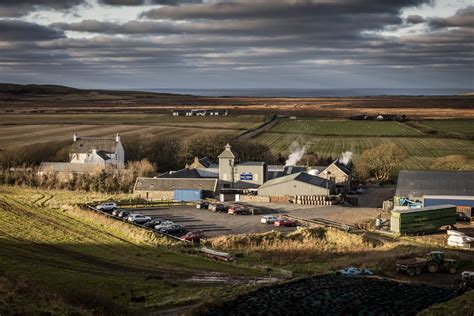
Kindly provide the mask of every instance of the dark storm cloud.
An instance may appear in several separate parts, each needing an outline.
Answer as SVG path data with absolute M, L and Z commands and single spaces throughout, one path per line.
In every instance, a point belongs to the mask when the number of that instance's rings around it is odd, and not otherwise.
M 0 0 L 0 17 L 19 17 L 33 11 L 40 9 L 66 10 L 78 5 L 84 4 L 87 0 Z
M 468 7 L 458 10 L 455 15 L 447 18 L 429 18 L 429 25 L 434 28 L 458 27 L 474 28 L 474 6 L 468 6 Z
M 99 78 L 108 84 L 119 82 L 137 82 L 136 86 L 150 85 L 181 86 L 195 84 L 196 80 L 203 85 L 218 86 L 226 82 L 230 85 L 268 85 L 275 82 L 296 86 L 300 83 L 309 86 L 314 79 L 328 85 L 347 86 L 361 82 L 369 85 L 381 85 L 379 78 L 388 77 L 399 78 L 402 85 L 415 85 L 431 76 L 433 82 L 468 82 L 474 58 L 473 31 L 465 20 L 472 14 L 470 7 L 458 11 L 455 16 L 445 19 L 438 19 L 412 15 L 405 19 L 401 17 L 404 8 L 432 2 L 420 0 L 381 1 L 377 0 L 335 0 L 327 1 L 293 0 L 249 0 L 204 2 L 203 1 L 152 1 L 165 6 L 144 13 L 142 19 L 117 24 L 113 19 L 102 21 L 88 19 L 72 23 L 54 23 L 38 32 L 25 30 L 23 25 L 11 26 L 12 32 L 20 32 L 25 40 L 16 41 L 14 35 L 4 39 L 0 27 L 0 74 L 9 72 L 42 74 L 46 77 L 61 76 L 79 78 L 88 84 Z M 379 31 L 396 31 L 420 22 L 431 26 L 415 34 L 386 36 Z M 102 0 L 103 9 L 108 5 L 132 5 L 151 4 L 151 1 L 114 0 Z M 68 39 L 62 34 L 69 31 L 91 33 L 86 37 L 76 34 Z M 403 80 L 409 72 L 413 82 Z
M 43 26 L 33 23 L 26 22 L 15 20 L 0 20 L 0 41 L 40 41 L 51 40 L 60 38 L 64 37 L 63 32 L 49 27 Z
M 143 17 L 155 19 L 174 19 L 178 20 L 195 19 L 231 19 L 254 18 L 264 19 L 267 18 L 273 19 L 278 18 L 299 18 L 325 16 L 335 15 L 339 16 L 347 14 L 376 13 L 398 14 L 401 9 L 405 7 L 416 6 L 423 4 L 433 4 L 432 0 L 406 0 L 390 1 L 368 0 L 335 0 L 330 2 L 310 1 L 301 1 L 285 0 L 281 1 L 261 0 L 238 0 L 236 1 L 210 2 L 201 4 L 181 6 L 169 7 L 151 10 L 143 13 Z
M 99 0 L 99 3 L 108 5 L 125 6 L 137 6 L 150 4 L 155 5 L 165 5 L 174 6 L 184 4 L 189 4 L 191 3 L 196 4 L 204 2 L 201 0 Z
M 410 24 L 418 24 L 426 22 L 426 21 L 422 16 L 418 15 L 409 15 L 406 20 L 407 23 Z

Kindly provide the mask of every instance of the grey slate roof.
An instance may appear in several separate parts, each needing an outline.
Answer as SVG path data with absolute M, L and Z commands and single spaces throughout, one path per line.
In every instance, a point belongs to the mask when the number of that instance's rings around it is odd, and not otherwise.
M 105 168 L 103 167 L 105 166 L 92 163 L 74 163 L 52 162 L 42 162 L 39 168 L 39 172 L 48 173 L 48 172 L 57 173 L 66 173 L 64 172 L 74 173 L 72 172 L 81 173 L 99 171 Z
M 411 196 L 420 197 L 426 195 L 443 195 L 466 196 L 470 196 L 474 195 L 474 172 L 452 171 L 414 171 L 403 170 L 399 173 L 395 196 Z
M 240 163 L 237 165 L 250 166 L 261 166 L 265 165 L 265 162 L 242 162 L 244 163 Z
M 197 170 L 195 169 L 184 168 L 175 172 L 169 172 L 159 175 L 158 178 L 201 178 L 201 176 Z
M 344 164 L 340 162 L 338 161 L 340 160 L 337 160 L 332 163 L 334 164 L 342 171 L 346 174 L 350 176 L 352 173 L 351 169 Z
M 298 173 L 292 174 L 285 176 L 273 179 L 266 182 L 260 187 L 260 189 L 279 184 L 295 180 L 301 182 L 321 187 L 325 188 L 332 187 L 332 185 L 329 180 L 324 179 L 317 176 L 311 175 L 305 172 L 300 172 Z
M 296 173 L 303 172 L 307 171 L 307 167 L 303 166 L 285 166 L 283 172 L 284 175 L 287 175 Z
M 167 191 L 167 192 L 181 189 L 184 190 L 186 189 L 191 190 L 199 190 L 215 192 L 217 188 L 218 179 L 194 179 L 160 178 L 147 178 L 139 177 L 136 181 L 134 189 L 136 191 Z
M 208 168 L 212 166 L 216 165 L 211 159 L 207 157 L 202 157 L 204 158 L 199 159 L 199 163 L 201 163 L 204 167 Z
M 92 151 L 94 149 L 102 151 L 106 153 L 115 153 L 117 144 L 115 138 L 102 138 L 84 137 L 80 137 L 73 143 L 71 148 L 71 152 L 76 153 L 84 153 Z

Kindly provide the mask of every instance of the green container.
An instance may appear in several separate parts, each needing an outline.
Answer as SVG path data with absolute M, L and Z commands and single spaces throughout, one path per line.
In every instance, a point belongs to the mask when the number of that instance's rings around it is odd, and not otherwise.
M 440 205 L 442 206 L 437 206 L 414 209 L 402 210 L 395 210 L 391 212 L 391 231 L 401 234 L 406 234 L 433 231 L 438 229 L 443 226 L 452 225 L 456 224 L 456 206 L 452 205 Z

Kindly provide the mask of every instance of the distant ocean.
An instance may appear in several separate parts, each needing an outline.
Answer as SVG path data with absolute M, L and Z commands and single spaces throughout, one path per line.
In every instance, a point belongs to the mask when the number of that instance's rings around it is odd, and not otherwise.
M 459 95 L 474 91 L 472 89 L 453 89 L 449 88 L 445 89 L 424 89 L 414 88 L 412 89 L 140 89 L 140 91 L 156 92 L 161 93 L 187 94 L 199 96 L 237 96 L 260 97 L 339 97 L 362 96 L 393 96 L 397 95 L 416 96 L 431 96 L 454 95 Z

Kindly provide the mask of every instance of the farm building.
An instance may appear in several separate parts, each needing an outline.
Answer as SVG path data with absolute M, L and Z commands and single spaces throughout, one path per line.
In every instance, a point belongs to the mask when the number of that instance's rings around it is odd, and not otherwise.
M 214 168 L 218 166 L 217 164 L 207 157 L 199 158 L 196 156 L 191 164 L 188 165 L 188 168 L 192 168 L 196 169 L 203 168 Z
M 343 190 L 350 190 L 352 178 L 352 172 L 350 168 L 346 165 L 338 160 L 336 160 L 330 165 L 319 173 L 318 176 L 320 177 L 334 182 L 338 191 Z
M 391 230 L 396 233 L 403 234 L 417 233 L 434 231 L 444 226 L 453 225 L 456 223 L 456 206 L 452 205 L 440 205 L 421 208 L 401 210 L 395 210 L 391 211 Z
M 410 171 L 404 170 L 399 173 L 394 200 L 394 209 L 401 209 L 415 206 L 424 207 L 428 207 L 447 204 L 463 207 L 474 207 L 474 172 L 454 171 Z
M 182 178 L 150 178 L 138 177 L 134 186 L 134 194 L 135 196 L 149 200 L 173 200 L 176 194 L 186 190 L 201 191 L 203 197 L 214 197 L 218 189 L 218 179 L 204 179 Z
M 258 196 L 294 196 L 298 195 L 307 196 L 328 196 L 333 192 L 335 187 L 334 182 L 322 178 L 317 176 L 311 175 L 305 172 L 301 172 L 292 174 L 270 180 L 261 185 L 258 190 Z
M 267 165 L 263 162 L 254 162 L 236 163 L 238 160 L 238 155 L 232 151 L 231 146 L 227 144 L 224 151 L 218 156 L 219 160 L 219 179 L 221 188 L 238 188 L 242 189 L 249 188 L 255 188 L 261 185 L 266 181 L 267 171 Z
M 120 138 L 118 133 L 115 138 L 106 138 L 78 137 L 77 134 L 73 134 L 73 142 L 69 154 L 70 162 L 41 162 L 37 175 L 41 176 L 49 174 L 53 174 L 65 180 L 70 178 L 75 174 L 95 174 L 105 169 L 109 170 L 120 170 L 125 168 L 125 153 Z
M 173 116 L 227 116 L 228 114 L 228 110 L 214 110 L 193 109 L 189 110 L 174 110 L 172 113 Z

